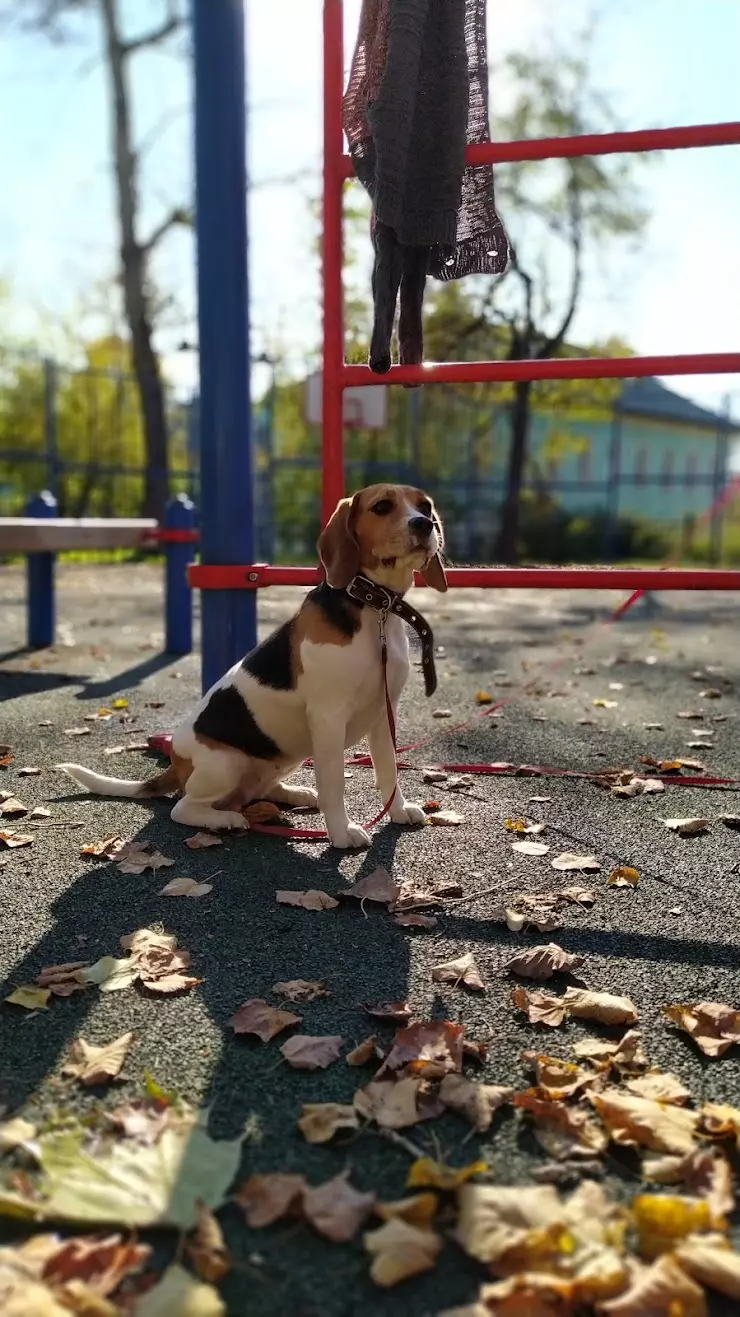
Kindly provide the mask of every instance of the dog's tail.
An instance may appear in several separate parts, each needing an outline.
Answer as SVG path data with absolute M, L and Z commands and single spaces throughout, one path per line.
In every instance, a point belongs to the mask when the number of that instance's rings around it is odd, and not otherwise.
M 121 779 L 104 776 L 82 766 L 68 763 L 55 765 L 58 770 L 64 771 L 78 784 L 94 794 L 114 797 L 143 798 L 164 796 L 178 789 L 179 782 L 174 766 L 170 765 L 164 772 L 151 779 L 140 781 Z

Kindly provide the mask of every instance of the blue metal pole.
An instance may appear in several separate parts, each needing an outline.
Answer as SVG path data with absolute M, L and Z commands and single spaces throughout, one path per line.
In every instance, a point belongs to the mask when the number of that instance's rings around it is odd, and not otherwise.
M 192 652 L 192 594 L 187 578 L 188 565 L 194 560 L 194 544 L 185 542 L 170 542 L 165 544 L 165 651 L 170 654 L 182 655 Z M 167 504 L 164 523 L 166 529 L 193 530 L 196 525 L 196 509 L 188 494 L 180 493 Z
M 192 0 L 195 110 L 195 162 L 200 364 L 201 559 L 204 564 L 251 564 L 254 551 L 254 503 L 250 403 L 247 242 L 245 34 L 243 0 Z M 207 590 L 202 592 L 202 679 L 205 690 L 256 643 L 256 593 L 251 591 Z
M 41 648 L 53 645 L 55 630 L 55 606 L 54 583 L 55 555 L 51 553 L 32 553 L 27 555 L 27 643 L 29 648 Z M 57 516 L 57 501 L 52 493 L 47 490 L 33 496 L 26 505 L 26 515 L 33 518 L 48 519 Z

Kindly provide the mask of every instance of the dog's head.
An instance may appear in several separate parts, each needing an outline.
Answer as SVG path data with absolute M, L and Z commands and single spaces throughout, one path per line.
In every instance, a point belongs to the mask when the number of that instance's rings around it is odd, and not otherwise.
M 377 484 L 358 491 L 353 497 L 341 500 L 319 539 L 318 551 L 329 585 L 335 588 L 346 588 L 358 572 L 400 591 L 409 588 L 415 570 L 420 571 L 428 585 L 442 592 L 448 588 L 441 556 L 444 541 L 441 521 L 431 498 L 421 490 L 408 486 Z

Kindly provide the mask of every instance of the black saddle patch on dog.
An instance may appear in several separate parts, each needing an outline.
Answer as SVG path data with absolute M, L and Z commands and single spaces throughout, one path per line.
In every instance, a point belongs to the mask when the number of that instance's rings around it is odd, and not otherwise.
M 247 655 L 240 666 L 262 685 L 278 690 L 291 690 L 294 685 L 292 666 L 292 633 L 295 619 L 291 619 Z
M 344 589 L 333 589 L 325 581 L 308 593 L 307 599 L 321 609 L 328 622 L 338 631 L 350 639 L 359 631 L 361 624 L 361 605 L 352 602 Z
M 234 687 L 223 687 L 213 692 L 207 705 L 195 721 L 193 729 L 196 735 L 207 737 L 238 750 L 250 757 L 267 760 L 279 758 L 282 752 L 274 740 L 262 731 L 242 697 Z

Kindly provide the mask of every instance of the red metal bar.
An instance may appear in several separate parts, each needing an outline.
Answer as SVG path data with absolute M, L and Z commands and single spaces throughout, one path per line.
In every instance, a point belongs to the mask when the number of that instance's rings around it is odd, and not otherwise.
M 446 574 L 452 587 L 513 588 L 654 590 L 663 591 L 688 590 L 740 591 L 740 570 L 616 567 L 543 567 L 521 568 L 477 567 L 450 568 Z M 261 564 L 220 566 L 196 564 L 189 568 L 188 578 L 191 586 L 201 589 L 256 589 L 272 586 L 313 586 L 323 578 L 319 568 L 310 567 L 277 566 Z M 417 575 L 414 583 L 424 587 L 425 582 Z
M 145 532 L 142 536 L 142 543 L 198 543 L 200 539 L 200 532 L 196 529 L 174 528 L 161 527 Z
M 345 364 L 340 374 L 342 387 L 397 384 L 508 382 L 520 380 L 613 378 L 634 378 L 649 376 L 716 374 L 740 372 L 740 352 L 626 357 L 616 358 L 591 358 L 473 362 L 433 363 L 420 366 L 394 366 L 384 375 L 375 374 L 366 366 Z
M 740 121 L 655 129 L 476 144 L 468 147 L 466 153 L 466 163 L 473 165 L 569 158 L 585 156 L 695 148 L 740 144 Z M 351 178 L 355 173 L 350 155 L 344 155 L 342 161 L 343 178 Z
M 322 484 L 322 525 L 326 523 L 344 492 L 343 426 L 343 396 L 341 380 L 344 358 L 343 298 L 342 264 L 343 260 L 343 222 L 342 210 L 343 176 L 342 158 L 343 146 L 342 111 L 343 85 L 343 0 L 324 0 L 324 132 L 322 257 L 323 277 Z

